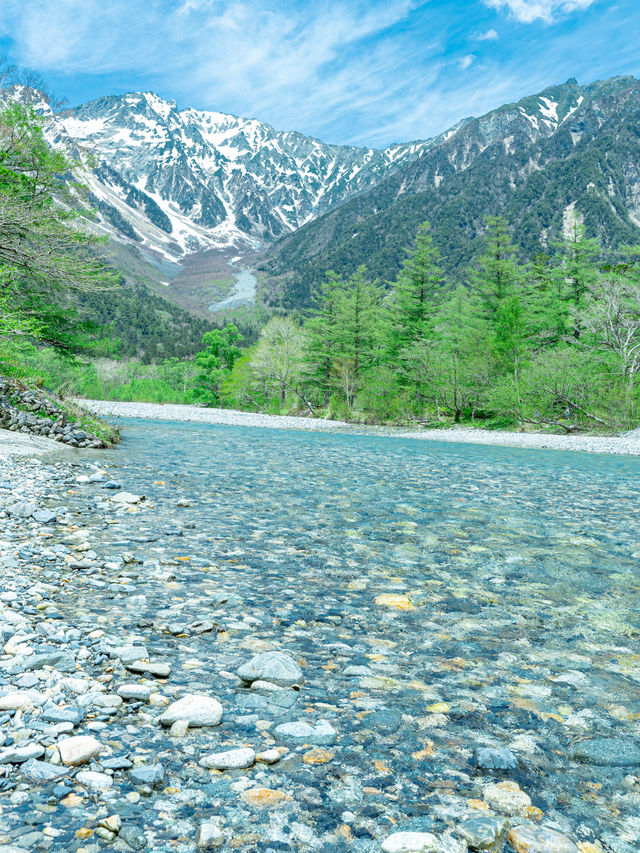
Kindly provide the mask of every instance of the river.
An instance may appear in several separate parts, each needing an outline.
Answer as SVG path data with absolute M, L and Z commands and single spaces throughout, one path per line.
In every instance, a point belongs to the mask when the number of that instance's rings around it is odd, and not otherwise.
M 516 838 L 550 838 L 553 845 L 516 848 L 562 852 L 639 850 L 640 599 L 637 460 L 631 458 L 441 443 L 367 435 L 332 434 L 124 419 L 121 448 L 80 458 L 82 465 L 104 464 L 125 490 L 147 496 L 139 504 L 114 511 L 99 484 L 84 484 L 64 493 L 77 527 L 100 556 L 130 552 L 133 563 L 72 576 L 60 608 L 65 619 L 145 643 L 152 657 L 171 664 L 171 677 L 160 691 L 174 697 L 186 691 L 216 695 L 224 707 L 223 724 L 173 741 L 154 722 L 154 707 L 110 717 L 110 743 L 161 758 L 168 776 L 140 807 L 125 799 L 132 787 L 117 771 L 107 810 L 130 814 L 153 835 L 153 850 L 194 850 L 185 840 L 198 821 L 213 814 L 233 846 L 252 851 L 308 850 L 374 852 L 391 832 L 435 833 L 441 852 L 463 853 L 462 839 L 477 836 L 480 817 L 497 834 L 508 819 Z M 299 692 L 244 687 L 233 674 L 252 654 L 274 649 L 288 653 L 303 668 Z M 264 748 L 285 743 L 290 751 L 274 765 L 212 774 L 197 767 L 202 752 L 240 747 Z M 316 733 L 296 744 L 278 736 L 278 725 L 304 720 Z

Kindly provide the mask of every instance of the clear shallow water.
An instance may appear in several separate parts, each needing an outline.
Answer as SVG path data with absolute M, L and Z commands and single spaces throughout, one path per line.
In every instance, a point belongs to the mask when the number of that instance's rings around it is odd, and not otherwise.
M 599 839 L 612 850 L 631 851 L 640 848 L 638 765 L 575 754 L 591 738 L 623 739 L 630 751 L 640 740 L 640 583 L 638 572 L 640 546 L 638 461 L 634 459 L 345 435 L 125 420 L 122 448 L 101 458 L 127 490 L 145 494 L 155 507 L 137 515 L 126 513 L 91 536 L 108 553 L 133 549 L 140 558 L 169 562 L 176 578 L 169 584 L 139 582 L 146 600 L 129 607 L 110 592 L 91 590 L 82 605 L 98 619 L 108 609 L 110 626 L 131 626 L 132 617 L 158 624 L 171 619 L 219 618 L 228 641 L 216 645 L 208 634 L 182 644 L 169 638 L 161 650 L 175 662 L 171 683 L 216 689 L 231 713 L 248 714 L 234 690 L 220 686 L 216 671 L 233 668 L 264 640 L 304 661 L 306 683 L 300 703 L 277 719 L 328 718 L 340 733 L 335 765 L 301 767 L 294 782 L 318 787 L 326 801 L 315 809 L 318 820 L 341 822 L 333 793 L 351 777 L 358 793 L 346 804 L 353 813 L 384 806 L 400 827 L 441 830 L 467 814 L 468 801 L 480 798 L 487 776 L 474 768 L 473 749 L 480 746 L 508 747 L 519 757 L 519 768 L 501 776 L 516 780 L 543 816 L 578 841 Z M 216 609 L 212 602 L 218 592 L 239 595 L 242 604 Z M 343 674 L 352 665 L 371 668 L 364 680 Z M 180 496 L 194 501 L 188 509 L 175 508 Z

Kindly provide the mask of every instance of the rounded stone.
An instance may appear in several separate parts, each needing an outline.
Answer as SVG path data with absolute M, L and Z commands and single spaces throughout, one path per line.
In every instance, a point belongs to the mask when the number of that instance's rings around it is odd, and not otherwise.
M 578 847 L 567 837 L 553 830 L 531 824 L 523 824 L 514 828 L 509 832 L 508 841 L 517 853 L 579 853 Z
M 216 849 L 222 846 L 224 842 L 224 835 L 216 824 L 210 823 L 204 823 L 199 826 L 196 838 L 196 847 L 200 850 L 207 850 Z
M 574 760 L 598 766 L 616 766 L 620 767 L 640 765 L 640 748 L 636 741 L 626 738 L 606 738 L 602 737 L 583 741 L 575 745 L 570 751 L 570 757 Z
M 254 656 L 251 660 L 239 667 L 237 674 L 244 682 L 265 681 L 282 686 L 289 686 L 299 683 L 303 680 L 302 671 L 296 661 L 288 655 L 281 652 L 267 652 Z
M 199 694 L 188 694 L 171 704 L 160 718 L 161 725 L 170 726 L 178 720 L 187 720 L 189 727 L 217 726 L 221 723 L 223 711 L 221 704 L 215 698 Z
M 62 763 L 66 765 L 76 766 L 86 763 L 99 754 L 102 750 L 103 746 L 96 738 L 86 735 L 81 735 L 63 739 L 59 741 L 57 745 Z
M 397 832 L 387 837 L 382 844 L 382 850 L 385 853 L 436 853 L 439 849 L 439 843 L 437 837 L 430 833 L 416 832 Z
M 519 788 L 518 784 L 512 781 L 506 781 L 495 784 L 490 784 L 485 787 L 483 794 L 485 802 L 496 811 L 505 815 L 522 815 L 531 804 L 531 800 L 529 796 Z
M 326 721 L 319 721 L 314 727 L 307 723 L 298 721 L 278 725 L 274 730 L 274 734 L 277 739 L 296 745 L 306 744 L 306 743 L 319 746 L 326 746 L 334 743 L 337 737 L 337 731 Z
M 106 790 L 112 787 L 113 783 L 113 778 L 106 774 L 89 770 L 80 772 L 76 775 L 75 780 L 85 787 L 94 790 Z
M 209 769 L 219 770 L 230 769 L 241 769 L 251 767 L 255 762 L 256 756 L 255 751 L 251 748 L 240 748 L 216 753 L 203 756 L 200 761 L 200 766 Z

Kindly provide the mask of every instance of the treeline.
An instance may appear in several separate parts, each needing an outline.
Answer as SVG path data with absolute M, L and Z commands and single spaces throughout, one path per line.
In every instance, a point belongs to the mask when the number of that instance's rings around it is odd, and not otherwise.
M 28 106 L 12 103 L 0 112 L 0 366 L 5 373 L 27 375 L 55 389 L 90 397 L 199 403 L 277 412 L 297 412 L 367 421 L 447 423 L 613 430 L 637 425 L 640 412 L 636 375 L 640 369 L 640 249 L 626 246 L 605 263 L 598 242 L 587 238 L 577 216 L 566 223 L 565 236 L 548 252 L 522 262 L 503 218 L 486 219 L 485 250 L 459 283 L 447 277 L 428 224 L 420 226 L 395 282 L 377 282 L 363 265 L 347 278 L 330 272 L 315 287 L 312 308 L 304 315 L 272 316 L 251 347 L 234 324 L 202 333 L 202 349 L 192 358 L 183 357 L 195 344 L 194 327 L 180 311 L 167 314 L 164 325 L 177 340 L 170 347 L 158 338 L 154 364 L 116 360 L 116 343 L 83 317 L 82 306 L 102 304 L 102 322 L 113 323 L 107 306 L 114 304 L 133 324 L 147 295 L 125 291 L 100 257 L 101 243 L 86 231 L 74 200 L 82 190 L 72 179 L 76 164 L 46 144 L 43 119 Z M 150 302 L 148 338 L 164 307 Z M 141 342 L 131 336 L 124 348 L 131 353 Z
M 554 245 L 552 254 L 538 254 L 525 264 L 519 263 L 505 219 L 493 217 L 486 219 L 486 250 L 466 275 L 464 285 L 447 281 L 427 223 L 421 226 L 397 280 L 386 286 L 371 279 L 363 266 L 346 280 L 330 272 L 314 292 L 314 308 L 302 323 L 291 317 L 273 318 L 264 329 L 257 345 L 226 364 L 227 373 L 217 385 L 217 399 L 224 405 L 249 405 L 270 411 L 296 409 L 343 418 L 387 421 L 464 422 L 509 426 L 551 426 L 569 431 L 587 428 L 608 430 L 636 426 L 639 418 L 639 394 L 634 381 L 640 365 L 640 251 L 634 247 L 622 248 L 614 262 L 603 265 L 599 243 L 586 237 L 578 216 L 567 222 L 564 239 Z
M 330 272 L 314 291 L 314 308 L 305 316 L 275 316 L 264 327 L 256 344 L 243 348 L 243 337 L 232 323 L 203 337 L 204 348 L 191 360 L 170 359 L 153 365 L 100 363 L 85 367 L 81 383 L 77 374 L 75 392 L 114 399 L 189 402 L 270 412 L 302 413 L 367 422 L 471 423 L 489 427 L 548 427 L 569 431 L 586 429 L 615 430 L 638 425 L 640 396 L 635 379 L 640 367 L 640 249 L 625 247 L 615 259 L 603 264 L 599 243 L 586 237 L 579 219 L 573 218 L 551 254 L 538 254 L 525 264 L 520 263 L 505 220 L 491 217 L 486 222 L 486 249 L 459 285 L 446 279 L 427 223 L 421 226 L 396 281 L 385 284 L 372 280 L 363 266 L 347 279 Z

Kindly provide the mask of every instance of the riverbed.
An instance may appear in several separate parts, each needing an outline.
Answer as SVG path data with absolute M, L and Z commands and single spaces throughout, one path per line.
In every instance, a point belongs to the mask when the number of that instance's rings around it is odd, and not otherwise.
M 225 849 L 350 851 L 409 850 L 396 835 L 417 832 L 424 850 L 460 853 L 494 833 L 494 849 L 552 853 L 632 852 L 640 849 L 640 663 L 637 652 L 640 608 L 637 460 L 627 457 L 430 442 L 408 438 L 125 419 L 118 450 L 5 466 L 0 492 L 6 510 L 27 497 L 57 517 L 46 523 L 10 515 L 6 521 L 0 626 L 26 622 L 0 660 L 0 693 L 35 690 L 30 711 L 0 716 L 0 730 L 12 743 L 43 744 L 39 761 L 56 766 L 56 744 L 70 732 L 42 731 L 43 710 L 55 706 L 71 712 L 73 734 L 92 734 L 104 747 L 86 766 L 65 768 L 65 777 L 40 781 L 29 763 L 4 764 L 0 840 L 28 849 L 103 850 L 100 821 L 117 814 L 125 828 L 108 839 L 118 850 L 195 851 L 199 827 L 214 823 Z M 220 725 L 172 733 L 158 719 L 185 692 L 216 698 L 224 708 Z M 279 685 L 265 677 L 251 684 L 237 674 L 254 655 L 277 651 L 292 660 L 294 679 Z M 261 760 L 235 769 L 211 770 L 202 766 L 203 756 L 238 749 L 279 753 L 271 764 Z M 68 665 L 29 666 L 44 644 L 64 651 Z M 143 650 L 156 673 L 127 670 L 131 647 Z M 145 699 L 115 701 L 123 684 L 149 688 Z M 108 786 L 92 788 L 86 770 L 109 777 Z

